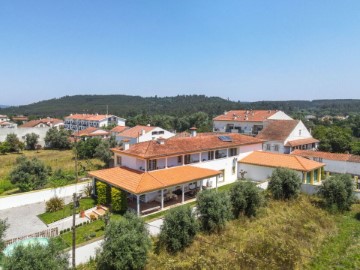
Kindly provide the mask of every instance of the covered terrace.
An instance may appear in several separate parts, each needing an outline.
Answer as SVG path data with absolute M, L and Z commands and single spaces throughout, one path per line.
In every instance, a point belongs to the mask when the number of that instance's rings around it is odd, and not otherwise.
M 89 172 L 89 176 L 93 177 L 94 182 L 99 181 L 127 192 L 128 194 L 129 207 L 134 207 L 138 215 L 142 214 L 146 214 L 153 211 L 161 210 L 165 207 L 184 202 L 189 199 L 195 197 L 196 193 L 204 188 L 208 188 L 213 187 L 217 189 L 218 183 L 218 177 L 221 173 L 220 171 L 190 166 L 177 167 L 154 171 L 143 172 L 125 167 L 118 167 Z

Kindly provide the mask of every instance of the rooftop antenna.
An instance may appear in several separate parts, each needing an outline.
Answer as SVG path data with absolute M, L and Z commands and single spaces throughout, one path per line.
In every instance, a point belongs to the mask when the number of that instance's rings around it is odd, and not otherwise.
M 106 115 L 108 115 L 108 105 L 106 105 Z

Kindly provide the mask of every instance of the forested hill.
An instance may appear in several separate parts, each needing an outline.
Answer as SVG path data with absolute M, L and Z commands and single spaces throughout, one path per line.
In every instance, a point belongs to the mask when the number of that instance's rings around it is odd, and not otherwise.
M 303 100 L 285 101 L 268 101 L 248 102 L 232 101 L 216 97 L 208 97 L 204 95 L 180 95 L 172 97 L 146 97 L 123 95 L 76 95 L 52 99 L 22 106 L 4 108 L 0 109 L 0 114 L 6 114 L 10 115 L 21 114 L 40 117 L 52 116 L 53 117 L 63 117 L 72 113 L 106 113 L 107 107 L 110 114 L 126 117 L 133 116 L 141 113 L 145 113 L 149 115 L 162 114 L 177 116 L 187 115 L 201 111 L 206 113 L 212 116 L 220 114 L 226 110 L 237 109 L 279 109 L 291 114 L 302 112 L 303 113 L 313 113 L 322 115 L 327 114 L 335 114 L 360 113 L 360 100 L 344 100 L 321 100 L 307 101 Z

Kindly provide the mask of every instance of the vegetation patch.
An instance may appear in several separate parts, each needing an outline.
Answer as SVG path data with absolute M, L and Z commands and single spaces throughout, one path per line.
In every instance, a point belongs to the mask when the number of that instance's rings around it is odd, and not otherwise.
M 54 212 L 48 212 L 38 215 L 38 216 L 44 223 L 49 224 L 62 219 L 68 217 L 72 215 L 72 203 L 69 204 L 65 205 L 66 206 L 62 209 Z M 84 198 L 80 199 L 80 207 L 76 209 L 76 213 L 79 213 L 81 209 L 85 210 L 96 206 L 96 202 L 94 199 L 90 198 Z
M 171 256 L 166 250 L 159 254 L 151 253 L 148 265 L 148 269 L 276 269 L 285 269 L 302 268 L 316 252 L 323 240 L 335 231 L 335 223 L 329 213 L 314 206 L 308 196 L 303 195 L 292 201 L 278 201 L 270 200 L 266 208 L 260 209 L 256 218 L 250 218 L 243 217 L 229 222 L 221 234 L 197 234 L 194 243 L 183 251 Z

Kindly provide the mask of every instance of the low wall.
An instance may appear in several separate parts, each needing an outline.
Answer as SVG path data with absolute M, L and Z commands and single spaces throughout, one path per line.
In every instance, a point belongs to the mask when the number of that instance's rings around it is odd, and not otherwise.
M 8 134 L 12 134 L 12 133 L 16 134 L 20 141 L 24 142 L 25 140 L 25 135 L 27 134 L 34 133 L 38 135 L 39 135 L 38 144 L 40 144 L 43 148 L 45 145 L 45 141 L 44 141 L 47 131 L 51 128 L 47 127 L 42 127 L 44 128 L 0 128 L 0 142 L 5 141 Z
M 311 195 L 315 194 L 317 193 L 320 186 L 319 185 L 303 184 L 301 186 L 301 192 L 304 193 Z
M 55 196 L 62 198 L 70 196 L 75 192 L 81 194 L 85 187 L 91 183 L 90 181 L 85 181 L 87 182 L 82 182 L 77 184 L 51 189 L 47 189 L 36 191 L 34 191 L 18 194 L 8 196 L 0 197 L 0 210 L 31 204 L 42 202 L 46 201 Z

